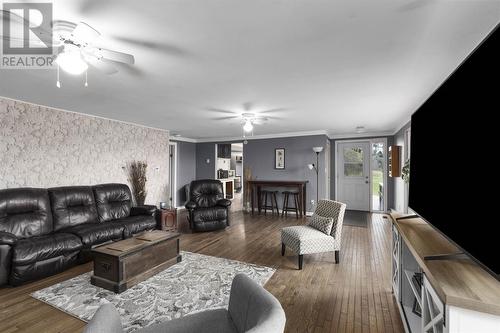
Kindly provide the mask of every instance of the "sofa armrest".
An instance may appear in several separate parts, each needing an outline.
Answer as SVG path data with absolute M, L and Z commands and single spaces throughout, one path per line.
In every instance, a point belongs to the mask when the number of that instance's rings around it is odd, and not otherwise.
M 188 201 L 185 205 L 185 208 L 189 210 L 192 210 L 196 208 L 197 207 L 196 203 L 192 201 Z
M 216 204 L 217 206 L 228 207 L 230 206 L 232 202 L 228 199 L 222 199 L 218 200 Z
M 152 205 L 142 205 L 144 206 L 139 206 L 131 207 L 130 216 L 145 215 L 154 216 L 156 212 L 157 208 L 156 206 Z
M 0 232 L 0 245 L 14 245 L 17 241 L 17 237 L 13 234 L 7 232 L 1 231 Z

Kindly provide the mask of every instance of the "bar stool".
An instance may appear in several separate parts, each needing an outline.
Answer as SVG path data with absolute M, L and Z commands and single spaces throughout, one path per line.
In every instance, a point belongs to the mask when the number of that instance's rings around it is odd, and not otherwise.
M 264 215 L 266 215 L 268 209 L 271 209 L 273 215 L 275 208 L 278 215 L 279 217 L 279 210 L 276 197 L 276 193 L 278 193 L 278 191 L 268 190 L 261 190 L 260 193 L 260 198 L 261 206 L 260 208 L 264 210 Z M 268 202 L 268 196 L 270 200 L 271 201 L 269 206 Z
M 296 213 L 296 218 L 299 218 L 299 211 L 301 211 L 301 206 L 299 198 L 299 194 L 298 192 L 288 191 L 284 191 L 282 192 L 283 196 L 283 202 L 282 217 L 285 216 L 286 218 L 288 211 L 292 211 Z M 293 195 L 294 201 L 294 205 L 293 207 L 289 206 L 289 195 Z

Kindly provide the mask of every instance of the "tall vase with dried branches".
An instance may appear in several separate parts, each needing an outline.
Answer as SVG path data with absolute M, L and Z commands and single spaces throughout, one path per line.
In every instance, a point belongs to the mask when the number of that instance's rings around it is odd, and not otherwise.
M 143 161 L 133 161 L 128 164 L 127 170 L 128 168 L 128 179 L 132 187 L 132 191 L 135 199 L 136 204 L 140 206 L 145 204 L 144 203 L 147 195 L 146 186 L 147 177 L 146 176 L 147 166 L 147 162 Z

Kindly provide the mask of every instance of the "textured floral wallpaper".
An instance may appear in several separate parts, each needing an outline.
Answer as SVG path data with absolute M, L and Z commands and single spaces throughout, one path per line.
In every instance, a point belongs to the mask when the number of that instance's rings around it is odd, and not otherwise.
M 147 184 L 148 195 L 145 203 L 156 204 L 160 201 L 167 201 L 168 189 L 168 148 L 169 132 L 80 114 L 62 111 L 0 97 L 0 189 L 20 187 L 49 187 L 69 185 L 91 185 L 112 182 L 128 183 L 126 171 L 123 167 L 131 160 L 144 160 L 148 161 Z

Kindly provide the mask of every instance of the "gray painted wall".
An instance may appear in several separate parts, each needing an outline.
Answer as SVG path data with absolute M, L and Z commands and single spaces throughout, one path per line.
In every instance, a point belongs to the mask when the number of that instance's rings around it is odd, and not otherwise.
M 316 163 L 316 156 L 311 147 L 320 146 L 326 147 L 328 139 L 325 135 L 317 135 L 315 136 L 309 136 L 282 138 L 251 140 L 244 147 L 244 168 L 249 167 L 251 170 L 252 178 L 263 180 L 309 180 L 306 188 L 307 194 L 307 210 L 311 210 L 310 199 L 316 199 L 316 179 L 315 172 L 308 169 L 307 164 L 312 163 Z M 319 199 L 324 198 L 326 191 L 325 165 L 324 158 L 325 154 L 324 150 L 320 155 L 319 190 Z M 278 170 L 274 169 L 274 164 L 275 148 L 285 148 L 285 170 Z M 282 201 L 281 196 L 277 201 L 281 208 Z
M 397 177 L 399 178 L 394 178 L 393 189 L 393 201 L 390 207 L 400 212 L 407 212 L 407 203 L 405 199 L 405 193 L 408 189 L 407 184 L 405 184 L 401 177 Z M 406 154 L 404 144 L 404 140 L 405 132 L 412 124 L 408 122 L 394 135 L 393 140 L 394 144 L 402 147 L 401 154 L 401 168 L 404 164 Z
M 215 143 L 196 143 L 196 179 L 215 179 L 215 165 L 216 161 L 215 148 Z M 206 163 L 207 159 L 209 159 L 209 163 Z
M 176 206 L 179 207 L 184 205 L 186 200 L 185 195 L 184 186 L 192 181 L 196 179 L 196 171 L 197 167 L 196 162 L 196 143 L 183 142 L 179 141 L 177 143 L 177 159 L 176 200 Z

